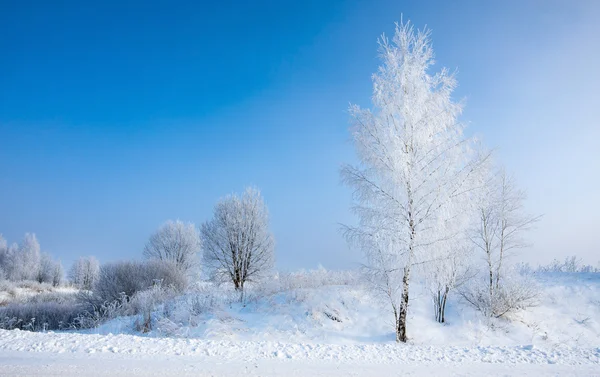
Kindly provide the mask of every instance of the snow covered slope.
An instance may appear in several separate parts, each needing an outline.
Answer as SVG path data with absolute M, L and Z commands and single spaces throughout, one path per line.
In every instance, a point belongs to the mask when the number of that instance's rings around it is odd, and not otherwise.
M 165 375 L 233 375 L 243 371 L 250 375 L 412 375 L 600 375 L 600 275 L 576 273 L 539 274 L 540 294 L 539 305 L 505 320 L 488 321 L 455 297 L 448 309 L 448 324 L 441 325 L 432 320 L 429 297 L 423 292 L 415 291 L 409 324 L 410 344 L 395 344 L 388 307 L 359 286 L 332 286 L 290 289 L 257 295 L 245 306 L 204 296 L 202 292 L 191 293 L 157 309 L 153 314 L 153 330 L 145 335 L 135 331 L 136 316 L 118 318 L 95 329 L 83 332 L 39 333 L 0 330 L 0 375 L 57 374 L 66 375 L 134 375 L 160 374 Z
M 316 288 L 297 288 L 269 294 L 259 294 L 245 305 L 200 293 L 189 293 L 153 312 L 153 330 L 144 337 L 170 337 L 218 340 L 270 341 L 292 343 L 345 344 L 377 344 L 394 342 L 393 319 L 388 303 L 377 298 L 360 286 L 324 286 Z M 600 345 L 600 274 L 570 273 L 539 274 L 537 281 L 540 287 L 539 305 L 513 315 L 509 319 L 489 320 L 456 297 L 451 297 L 447 311 L 447 323 L 439 324 L 433 320 L 431 300 L 428 295 L 415 289 L 411 303 L 408 332 L 411 344 L 426 346 L 516 346 L 531 345 L 549 348 L 566 345 L 572 347 L 592 347 Z M 139 334 L 134 325 L 139 316 L 118 318 L 86 332 L 96 334 Z

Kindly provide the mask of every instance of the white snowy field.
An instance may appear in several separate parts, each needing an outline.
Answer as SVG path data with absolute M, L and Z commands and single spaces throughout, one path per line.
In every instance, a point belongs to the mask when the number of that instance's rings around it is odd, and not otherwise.
M 415 288 L 410 312 L 408 344 L 395 344 L 391 316 L 385 302 L 375 298 L 359 285 L 337 285 L 291 288 L 257 295 L 245 305 L 229 301 L 219 301 L 220 292 L 191 292 L 157 308 L 152 315 L 153 329 L 144 335 L 135 329 L 140 316 L 119 317 L 96 328 L 74 332 L 37 332 L 0 330 L 0 376 L 43 375 L 79 376 L 94 375 L 237 375 L 320 375 L 324 376 L 347 375 L 576 375 L 588 376 L 600 375 L 600 274 L 572 273 L 549 273 L 536 276 L 540 291 L 538 305 L 500 320 L 487 320 L 456 296 L 449 303 L 446 325 L 433 321 L 429 296 Z
M 76 376 L 117 375 L 240 375 L 323 375 L 483 375 L 598 375 L 600 371 L 600 348 L 584 348 L 560 347 L 545 350 L 530 346 L 497 347 L 493 346 L 476 347 L 424 346 L 389 344 L 344 345 L 245 341 L 216 341 L 197 339 L 152 338 L 129 335 L 105 335 L 53 333 L 36 333 L 15 330 L 0 332 L 0 375 L 53 375 Z

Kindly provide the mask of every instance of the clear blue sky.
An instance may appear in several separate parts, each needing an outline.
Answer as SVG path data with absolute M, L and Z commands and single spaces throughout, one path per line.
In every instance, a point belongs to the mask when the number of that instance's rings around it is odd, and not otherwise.
M 361 260 L 358 253 L 349 249 L 339 233 L 339 223 L 352 223 L 350 191 L 339 183 L 339 166 L 354 159 L 348 139 L 348 103 L 370 106 L 371 74 L 378 68 L 376 39 L 383 32 L 390 33 L 402 13 L 419 27 L 430 26 L 439 65 L 459 69 L 457 99 L 466 98 L 465 122 L 491 146 L 529 195 L 528 210 L 546 215 L 531 237 L 535 244 L 526 259 L 544 261 L 576 253 L 595 263 L 600 257 L 597 229 L 600 220 L 599 177 L 600 101 L 598 97 L 600 54 L 600 8 L 596 1 L 395 1 L 345 1 L 93 2 L 3 1 L 0 7 L 0 232 L 11 242 L 20 240 L 26 231 L 36 232 L 43 248 L 69 265 L 79 255 L 95 255 L 102 261 L 139 257 L 148 235 L 167 219 L 181 219 L 199 224 L 208 219 L 215 201 L 250 184 L 260 187 L 269 206 L 276 240 L 278 265 L 283 268 L 314 267 L 320 263 L 329 268 L 346 268 Z

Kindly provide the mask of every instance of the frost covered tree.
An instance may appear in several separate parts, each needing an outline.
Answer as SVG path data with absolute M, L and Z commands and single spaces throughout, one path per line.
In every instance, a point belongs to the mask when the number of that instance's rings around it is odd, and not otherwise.
M 48 253 L 42 253 L 41 256 L 36 280 L 40 283 L 52 283 L 53 281 L 55 267 L 55 263 L 52 258 Z
M 7 271 L 8 267 L 9 256 L 8 251 L 8 245 L 6 240 L 4 239 L 2 234 L 0 234 L 0 280 L 5 279 L 6 279 L 8 275 Z
M 243 297 L 244 283 L 253 281 L 261 277 L 266 272 L 272 268 L 274 261 L 274 238 L 269 228 L 269 217 L 267 208 L 258 189 L 250 187 L 245 190 L 242 196 L 230 195 L 220 200 L 215 206 L 213 218 L 202 225 L 201 231 L 204 250 L 204 260 L 208 268 L 215 274 L 230 280 Z
M 9 248 L 8 255 L 8 275 L 9 279 L 14 281 L 31 280 L 36 280 L 38 275 L 41 258 L 40 245 L 34 233 L 26 233 L 22 242 L 19 246 L 14 245 Z
M 188 275 L 192 274 L 197 265 L 198 254 L 201 249 L 201 241 L 199 233 L 194 224 L 190 223 L 185 223 L 179 220 L 175 221 L 169 220 L 158 229 L 149 239 L 144 249 L 143 253 L 146 258 L 169 261 L 173 262 L 181 271 Z
M 59 269 L 62 276 L 62 267 L 59 262 L 54 261 L 48 253 L 42 253 L 35 234 L 31 233 L 27 233 L 20 245 L 13 243 L 9 248 L 6 241 L 0 233 L 0 279 L 8 279 L 13 281 L 30 280 L 34 280 L 41 283 L 60 284 L 60 279 L 56 278 Z
M 351 105 L 352 137 L 360 162 L 360 166 L 345 166 L 342 171 L 343 180 L 353 188 L 356 204 L 353 209 L 360 219 L 356 227 L 346 227 L 346 235 L 350 242 L 362 249 L 366 258 L 365 271 L 368 279 L 376 290 L 384 294 L 390 301 L 394 313 L 397 342 L 407 342 L 407 316 L 409 304 L 411 274 L 415 265 L 424 263 L 430 250 L 439 243 L 457 235 L 446 227 L 451 224 L 461 197 L 472 192 L 479 183 L 475 177 L 486 159 L 473 151 L 471 147 L 474 141 L 463 136 L 463 127 L 457 120 L 463 106 L 452 101 L 451 95 L 456 85 L 455 77 L 445 69 L 431 76 L 428 72 L 434 62 L 429 30 L 415 31 L 410 23 L 396 25 L 395 35 L 391 41 L 384 36 L 379 40 L 382 64 L 377 73 L 373 75 L 373 110 L 367 110 Z
M 17 256 L 19 252 L 19 245 L 13 242 L 11 245 L 6 248 L 3 258 L 3 274 L 5 279 L 12 280 L 14 281 L 15 278 L 20 277 L 15 271 L 15 262 L 19 262 Z
M 88 257 L 81 257 L 73 264 L 69 272 L 69 278 L 74 285 L 83 290 L 92 290 L 99 276 L 100 266 L 98 261 L 95 257 L 92 256 Z
M 55 288 L 61 285 L 63 281 L 64 275 L 64 270 L 61 262 L 59 261 L 58 261 L 54 263 L 54 267 L 52 273 L 52 284 Z
M 477 207 L 477 219 L 469 237 L 477 250 L 483 255 L 485 275 L 479 284 L 474 284 L 463 292 L 463 297 L 486 315 L 494 317 L 499 317 L 511 311 L 531 305 L 536 295 L 533 287 L 524 282 L 507 268 L 507 260 L 515 250 L 530 246 L 525 240 L 524 235 L 540 217 L 524 214 L 524 202 L 526 195 L 524 191 L 518 189 L 512 177 L 508 176 L 504 170 L 501 170 L 487 180 L 486 194 L 482 198 Z

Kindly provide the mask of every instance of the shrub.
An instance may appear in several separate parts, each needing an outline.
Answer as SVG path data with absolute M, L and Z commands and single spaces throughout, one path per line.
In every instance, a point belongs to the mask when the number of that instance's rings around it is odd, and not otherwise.
M 0 308 L 0 328 L 9 330 L 16 329 L 35 331 L 58 330 L 78 328 L 76 319 L 89 309 L 86 306 L 78 302 L 72 301 L 54 301 L 46 302 L 41 302 L 12 303 L 4 307 Z
M 101 267 L 98 280 L 94 288 L 94 296 L 100 302 L 127 301 L 138 292 L 144 291 L 158 284 L 163 287 L 171 290 L 175 292 L 181 292 L 187 287 L 187 280 L 185 274 L 172 263 L 167 261 L 152 260 L 144 262 L 134 262 L 130 261 L 106 264 Z
M 537 271 L 544 272 L 552 272 L 575 273 L 600 273 L 600 267 L 595 267 L 591 265 L 585 265 L 581 259 L 575 256 L 565 258 L 564 262 L 554 259 L 550 264 L 543 266 L 539 266 Z
M 302 270 L 295 272 L 281 272 L 277 274 L 276 279 L 280 290 L 289 290 L 301 288 L 316 288 L 324 286 L 339 285 L 350 285 L 357 284 L 360 280 L 360 274 L 356 271 L 344 271 L 346 270 L 334 271 L 328 270 L 320 266 L 319 268 L 312 270 Z
M 504 276 L 494 288 L 491 293 L 488 281 L 484 279 L 475 279 L 469 284 L 463 287 L 460 292 L 462 297 L 476 309 L 486 316 L 491 317 L 499 318 L 516 311 L 529 308 L 537 305 L 538 291 L 536 284 L 526 275 L 520 275 L 514 272 Z

